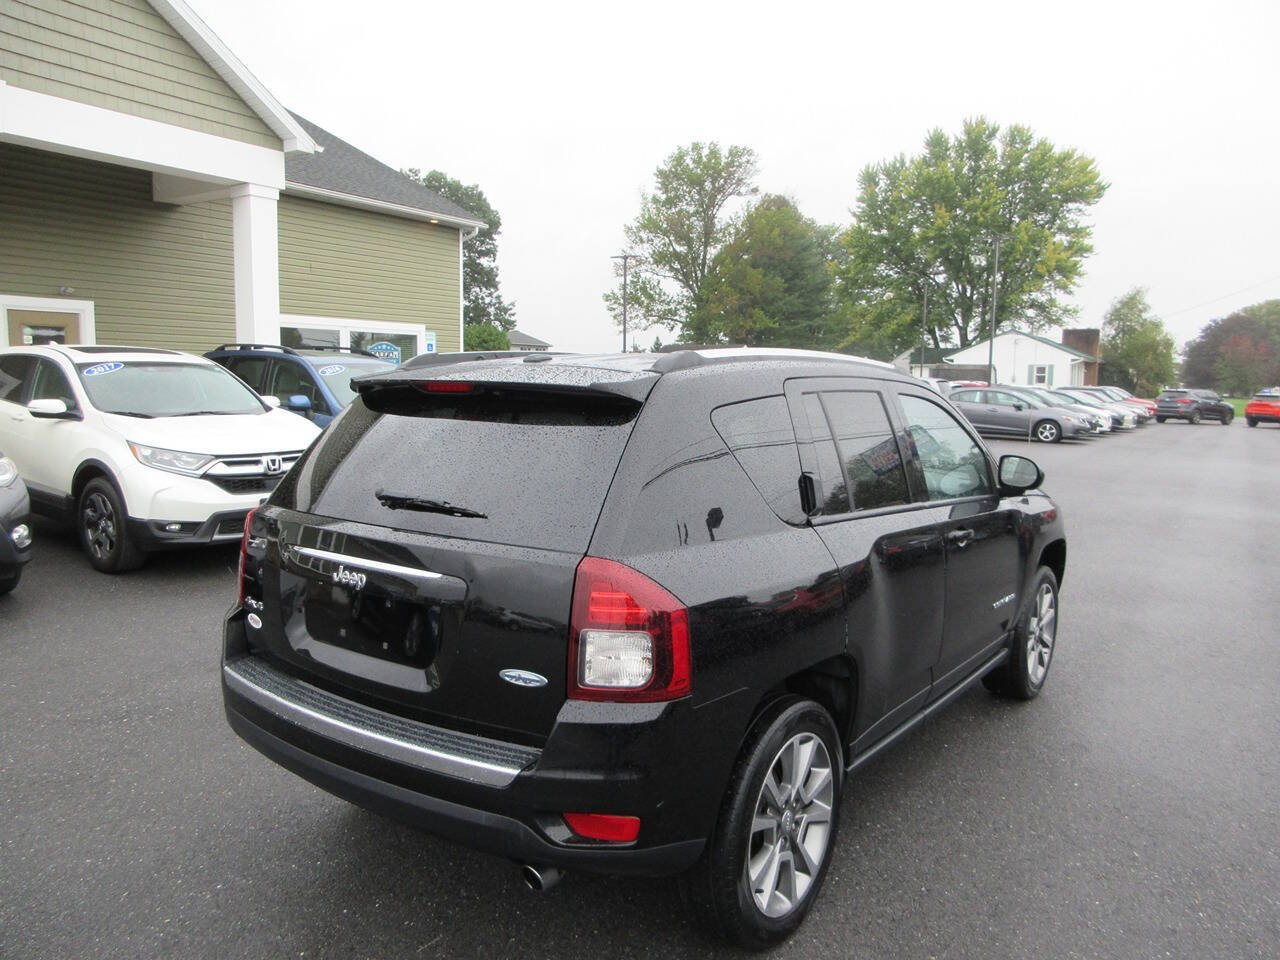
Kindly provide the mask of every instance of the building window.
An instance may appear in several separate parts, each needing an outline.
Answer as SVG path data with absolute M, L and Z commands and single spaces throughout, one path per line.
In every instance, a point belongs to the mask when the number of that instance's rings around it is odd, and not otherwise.
M 1053 384 L 1052 365 L 1032 365 L 1031 370 L 1030 383 L 1039 386 L 1050 386 Z

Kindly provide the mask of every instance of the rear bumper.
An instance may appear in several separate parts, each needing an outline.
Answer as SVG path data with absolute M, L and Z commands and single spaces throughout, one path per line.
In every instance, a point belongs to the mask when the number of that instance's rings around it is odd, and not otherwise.
M 522 862 L 607 873 L 660 876 L 683 872 L 698 860 L 712 827 L 738 743 L 719 736 L 713 756 L 689 748 L 693 708 L 685 701 L 665 704 L 603 704 L 568 702 L 542 749 L 455 732 L 377 710 L 278 671 L 279 685 L 245 665 L 271 663 L 247 651 L 241 610 L 230 615 L 225 626 L 222 689 L 227 719 L 234 731 L 262 754 L 323 789 L 380 814 L 480 850 Z M 599 812 L 640 817 L 641 835 L 631 844 L 607 844 L 575 838 L 563 822 L 563 812 Z M 725 716 L 718 715 L 698 718 L 724 730 Z
M 1280 415 L 1273 412 L 1267 412 L 1249 411 L 1246 407 L 1245 417 L 1263 423 L 1280 423 Z

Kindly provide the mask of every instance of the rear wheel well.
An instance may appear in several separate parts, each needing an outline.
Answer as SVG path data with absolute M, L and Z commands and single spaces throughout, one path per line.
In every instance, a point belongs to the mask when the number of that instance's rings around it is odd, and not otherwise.
M 817 663 L 788 677 L 762 698 L 748 727 L 748 731 L 766 710 L 781 697 L 799 697 L 817 702 L 830 714 L 841 739 L 841 748 L 846 749 L 851 737 L 857 698 L 857 668 L 851 657 L 842 654 Z
M 1046 566 L 1053 571 L 1060 588 L 1064 578 L 1066 557 L 1066 540 L 1059 539 L 1045 546 L 1040 555 L 1038 566 Z

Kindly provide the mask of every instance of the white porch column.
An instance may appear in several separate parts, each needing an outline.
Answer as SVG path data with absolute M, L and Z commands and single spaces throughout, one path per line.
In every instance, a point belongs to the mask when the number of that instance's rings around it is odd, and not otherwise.
M 279 286 L 277 189 L 256 184 L 241 184 L 231 188 L 232 206 L 236 339 L 241 342 L 274 344 L 280 341 L 280 299 Z

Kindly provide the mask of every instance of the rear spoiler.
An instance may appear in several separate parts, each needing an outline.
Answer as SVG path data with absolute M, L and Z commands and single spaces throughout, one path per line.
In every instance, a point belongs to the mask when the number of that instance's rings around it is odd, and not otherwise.
M 503 395 L 554 395 L 629 401 L 637 405 L 643 404 L 660 375 L 649 371 L 624 373 L 608 369 L 564 365 L 479 362 L 472 364 L 465 362 L 414 369 L 405 364 L 392 372 L 352 378 L 351 387 L 368 400 L 372 394 L 387 390 L 413 390 L 422 395 L 461 400 L 471 397 Z

